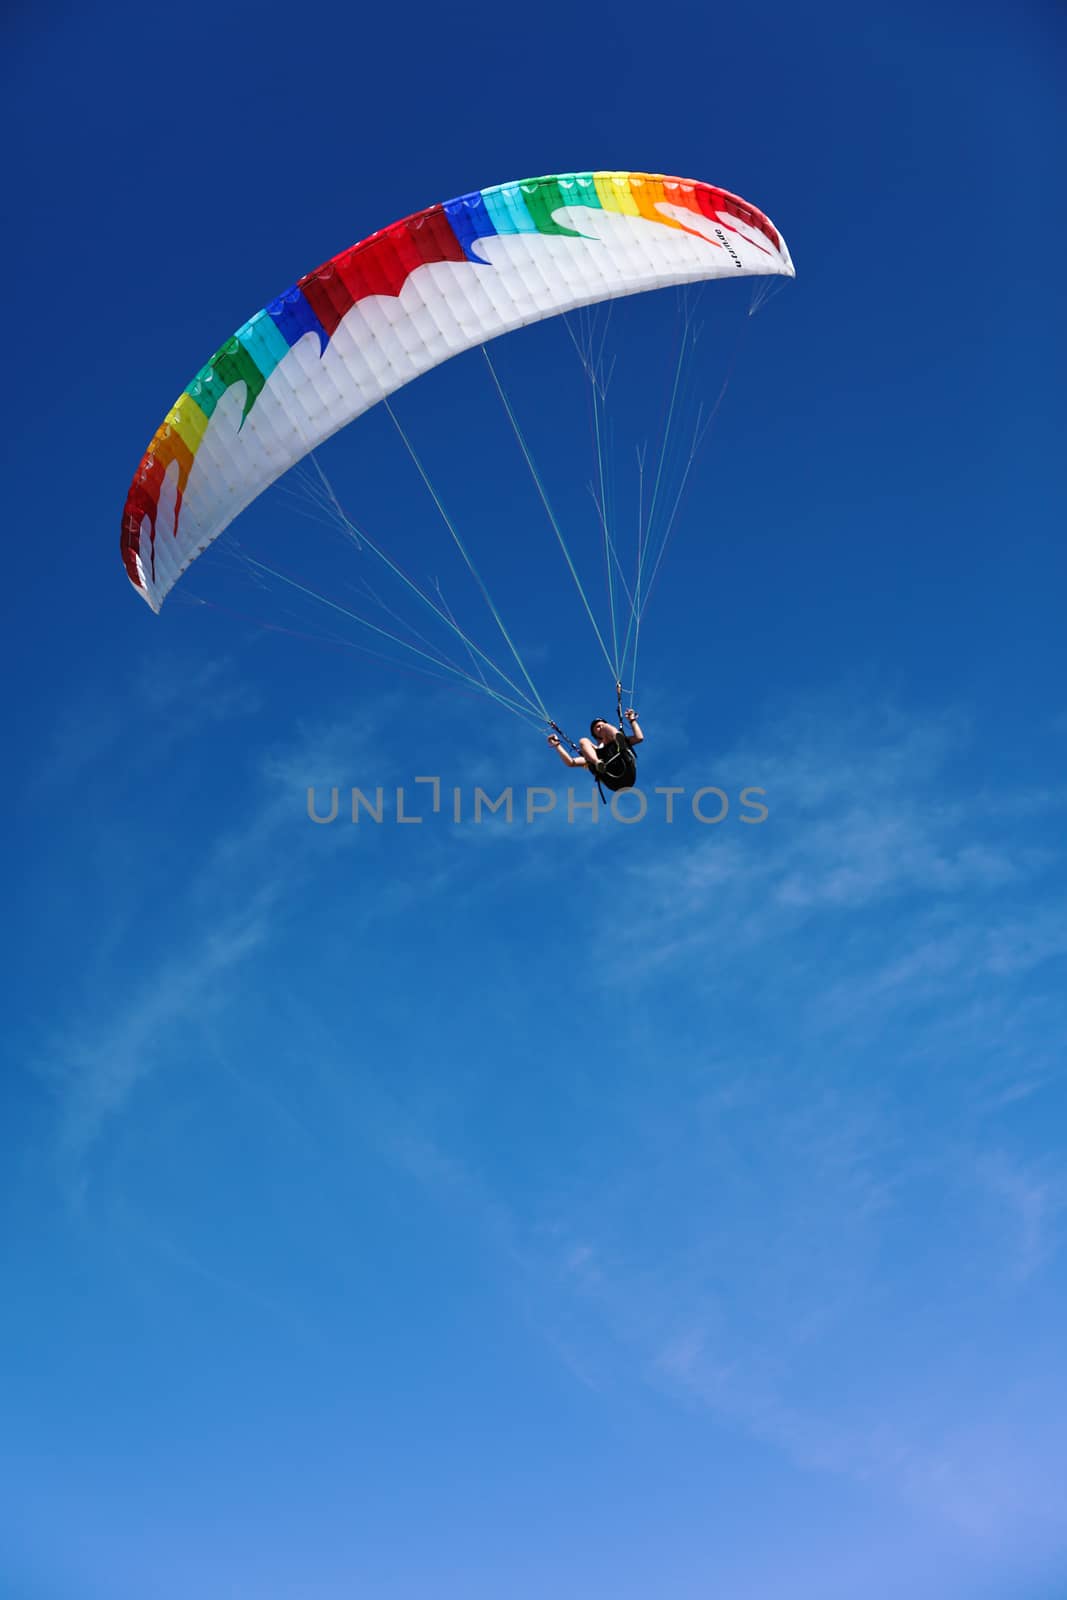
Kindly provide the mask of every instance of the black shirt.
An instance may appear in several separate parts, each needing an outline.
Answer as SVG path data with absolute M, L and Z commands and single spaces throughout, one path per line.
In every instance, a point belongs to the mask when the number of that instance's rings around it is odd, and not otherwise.
M 636 769 L 636 758 L 626 735 L 621 733 L 614 739 L 596 746 L 598 770 L 601 776 L 616 781 L 628 778 Z

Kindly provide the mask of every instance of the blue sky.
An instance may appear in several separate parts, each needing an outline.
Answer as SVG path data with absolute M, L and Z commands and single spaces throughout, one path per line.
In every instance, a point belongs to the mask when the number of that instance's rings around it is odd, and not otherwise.
M 3 1072 L 0 1589 L 28 1600 L 546 1596 L 1048 1600 L 1067 1591 L 1064 1156 L 1067 961 L 1061 261 L 1062 21 L 1052 6 L 770 6 L 743 8 L 358 10 L 23 8 L 9 25 L 9 314 L 5 498 L 11 824 L 5 831 L 11 1003 Z M 756 318 L 708 290 L 693 395 L 729 385 L 641 633 L 642 785 L 684 788 L 675 823 L 565 817 L 566 776 L 538 736 L 497 709 L 354 652 L 283 632 L 285 598 L 255 588 L 235 607 L 223 550 L 155 618 L 128 587 L 118 556 L 119 517 L 131 473 L 170 400 L 223 337 L 304 271 L 390 219 L 468 189 L 538 173 L 614 166 L 699 176 L 751 198 L 783 229 L 799 272 Z M 611 686 L 473 355 L 414 385 L 397 406 L 471 531 L 529 659 L 567 727 L 611 707 Z M 528 329 L 495 351 L 578 549 L 588 520 L 588 440 L 571 415 L 582 398 L 560 329 Z M 380 417 L 367 417 L 323 453 L 353 512 L 402 543 L 410 569 L 437 576 L 443 547 Z M 673 299 L 616 311 L 620 441 L 642 437 L 659 404 Z M 557 809 L 529 825 L 432 816 L 416 773 L 461 789 L 558 784 Z M 404 787 L 419 825 L 308 821 L 307 787 Z M 233 532 L 245 545 L 320 561 L 324 536 L 275 490 Z M 714 784 L 732 799 L 720 825 L 694 819 L 688 797 Z M 767 821 L 745 826 L 736 799 L 747 784 L 766 790 Z

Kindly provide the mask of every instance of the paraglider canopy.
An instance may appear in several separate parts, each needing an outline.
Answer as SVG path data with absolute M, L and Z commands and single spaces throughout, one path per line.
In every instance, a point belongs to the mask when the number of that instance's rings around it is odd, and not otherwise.
M 181 393 L 153 438 L 129 490 L 122 520 L 121 553 L 131 582 L 155 612 L 184 570 L 257 495 L 331 435 L 409 382 L 451 356 L 533 321 L 618 297 L 675 284 L 732 276 L 795 275 L 788 249 L 767 216 L 738 197 L 706 183 L 641 173 L 589 172 L 536 178 L 469 193 L 396 222 L 329 260 L 253 316 L 206 363 Z

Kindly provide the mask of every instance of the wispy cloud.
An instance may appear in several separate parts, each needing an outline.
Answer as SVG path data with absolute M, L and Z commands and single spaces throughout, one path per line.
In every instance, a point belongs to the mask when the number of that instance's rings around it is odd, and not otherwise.
M 248 800 L 244 796 L 215 815 L 190 872 L 168 879 L 146 874 L 139 893 L 127 877 L 124 897 L 102 907 L 96 931 L 96 948 L 107 952 L 106 967 L 95 964 L 96 978 L 74 995 L 44 1041 L 31 1048 L 33 1067 L 56 1095 L 59 1113 L 59 1143 L 67 1180 L 75 1197 L 84 1197 L 88 1160 L 107 1125 L 124 1111 L 138 1087 L 168 1055 L 179 1028 L 226 1005 L 238 972 L 258 958 L 275 935 L 287 898 L 311 868 L 312 832 L 302 821 L 303 787 L 309 773 L 329 767 L 373 739 L 374 725 L 364 718 L 358 728 L 351 723 L 311 724 L 266 751 Z M 124 854 L 131 850 L 132 829 L 123 836 Z
M 156 764 L 199 732 L 214 725 L 246 719 L 259 709 L 259 696 L 237 659 L 224 656 L 192 663 L 162 650 L 153 660 L 150 674 L 125 678 L 117 695 L 112 684 L 87 682 L 79 686 L 59 710 L 54 724 L 46 731 L 35 771 L 25 776 L 28 787 L 38 797 L 57 788 L 69 793 L 88 777 L 106 766 L 117 767 L 125 773 L 149 763 Z
M 121 1113 L 141 1080 L 152 1070 L 171 1031 L 198 1010 L 218 1003 L 221 988 L 267 937 L 271 894 L 260 894 L 250 908 L 206 935 L 198 949 L 188 954 L 166 955 L 157 964 L 149 964 L 140 981 L 131 985 L 128 1002 L 121 1014 L 101 1028 L 75 1023 L 70 1034 L 54 1041 L 41 1066 L 61 1102 L 60 1151 L 78 1193 L 83 1193 L 84 1161 L 108 1120 Z
M 1050 1175 L 1002 1151 L 994 1150 L 977 1161 L 975 1173 L 978 1183 L 986 1188 L 1001 1213 L 1007 1237 L 1007 1270 L 1011 1280 L 1020 1284 L 1031 1280 L 1050 1260 L 1060 1244 L 1058 1234 L 1067 1201 L 1067 1175 L 1057 1169 Z

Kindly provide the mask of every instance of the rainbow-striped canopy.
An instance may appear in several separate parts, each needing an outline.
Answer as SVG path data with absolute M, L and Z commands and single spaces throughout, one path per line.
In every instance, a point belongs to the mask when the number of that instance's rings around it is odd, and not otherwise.
M 395 222 L 326 262 L 251 318 L 212 356 L 178 397 L 148 447 L 127 496 L 122 525 L 121 551 L 130 580 L 156 612 L 184 569 L 255 497 L 317 445 L 379 401 L 447 358 L 525 324 L 602 300 L 694 280 L 741 275 L 794 275 L 789 251 L 769 219 L 742 199 L 705 183 L 643 173 L 588 172 L 529 179 L 467 194 Z

